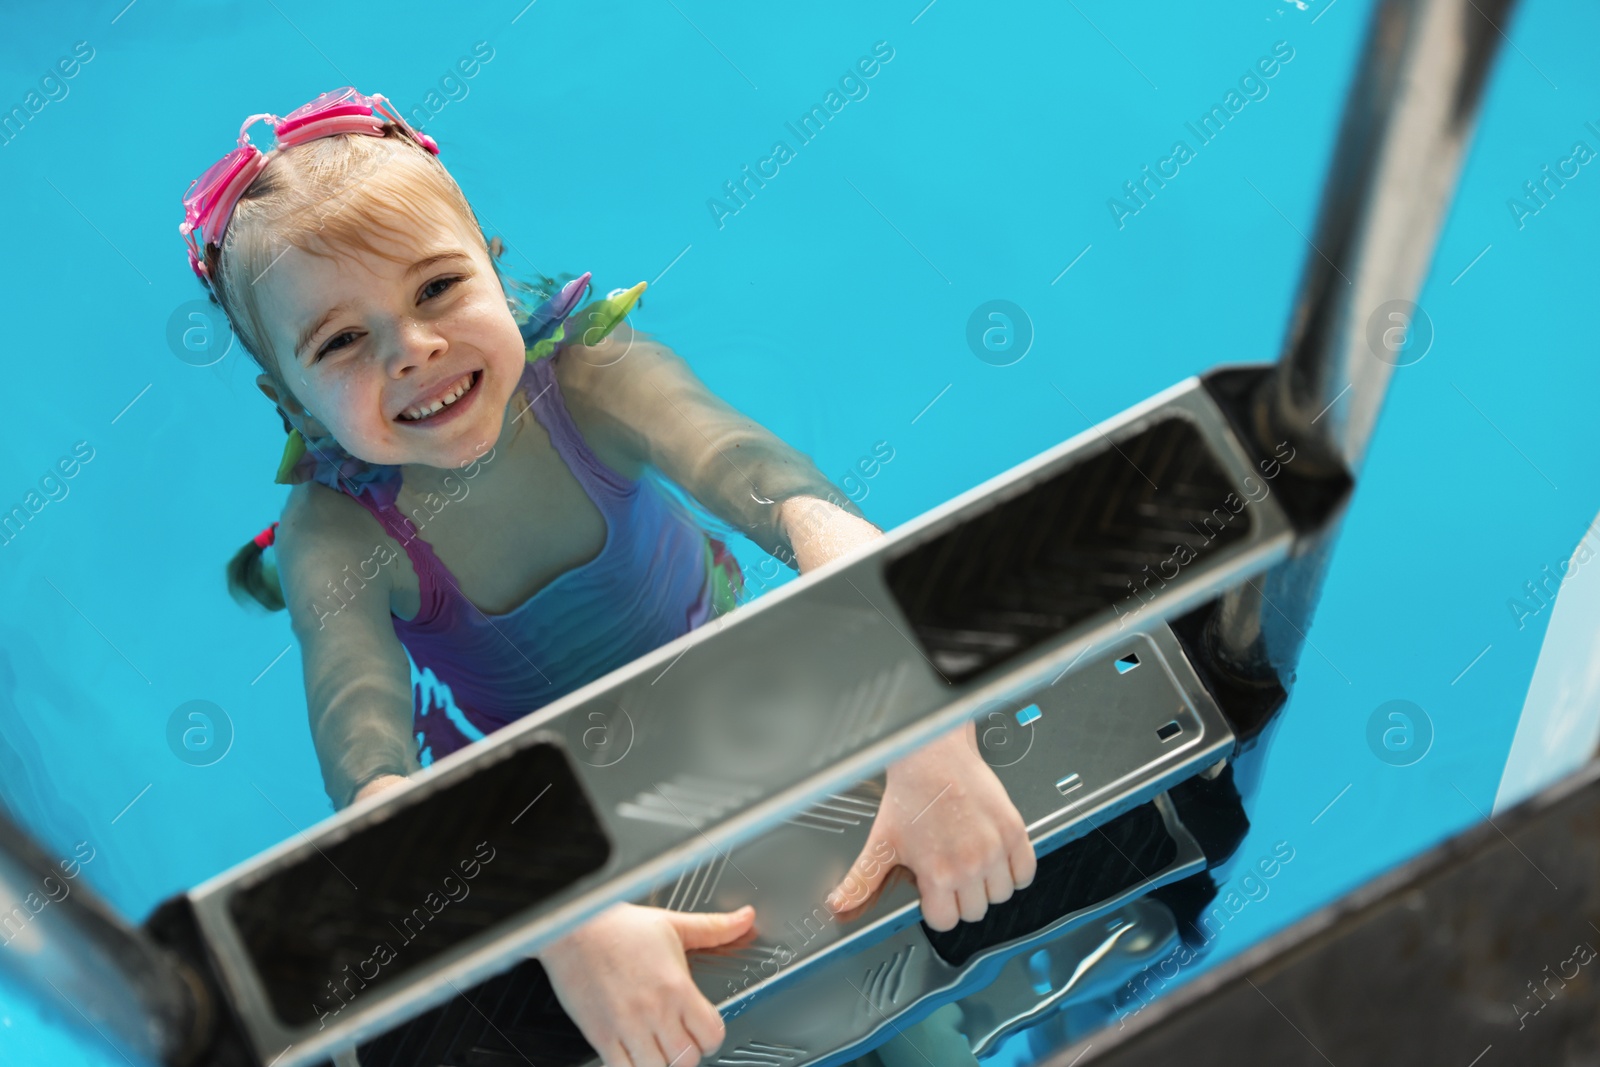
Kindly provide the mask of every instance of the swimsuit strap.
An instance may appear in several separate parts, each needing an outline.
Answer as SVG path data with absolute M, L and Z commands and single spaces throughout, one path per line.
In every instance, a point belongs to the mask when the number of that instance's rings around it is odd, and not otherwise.
M 560 384 L 553 358 L 545 358 L 529 362 L 519 387 L 529 410 L 537 410 L 538 421 L 548 434 L 553 448 L 586 492 L 606 516 L 609 528 L 618 501 L 632 492 L 636 484 L 603 462 L 591 449 L 573 419 Z
M 410 560 L 418 581 L 419 609 L 409 622 L 413 624 L 425 624 L 436 618 L 443 607 L 445 589 L 454 585 L 446 576 L 448 572 L 430 544 L 420 536 L 415 523 L 399 511 L 395 504 L 399 479 L 374 491 L 352 494 L 352 498 L 376 518 L 390 536 L 401 545 Z

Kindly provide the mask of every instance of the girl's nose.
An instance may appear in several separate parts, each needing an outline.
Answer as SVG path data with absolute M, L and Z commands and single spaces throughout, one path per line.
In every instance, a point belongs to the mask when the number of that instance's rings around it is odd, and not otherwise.
M 399 377 L 426 366 L 448 349 L 446 338 L 433 324 L 414 318 L 406 318 L 399 321 L 389 345 L 388 372 L 392 377 Z

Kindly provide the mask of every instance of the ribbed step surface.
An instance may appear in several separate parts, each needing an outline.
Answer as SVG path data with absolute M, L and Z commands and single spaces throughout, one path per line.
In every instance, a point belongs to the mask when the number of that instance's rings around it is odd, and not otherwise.
M 1253 518 L 1193 422 L 1174 416 L 1154 423 L 1125 440 L 901 555 L 885 567 L 885 581 L 930 659 L 952 682 L 962 682 L 1001 664 L 1113 605 L 1129 614 L 1197 559 L 1247 538 Z
M 463 995 L 358 1048 L 362 1067 L 500 1067 L 531 1062 L 541 1067 L 574 1067 L 591 1061 L 596 1055 L 556 1000 L 543 967 L 530 959 L 513 970 L 465 991 Z M 940 956 L 956 967 L 988 948 L 1041 929 L 1063 915 L 1111 897 L 1169 864 L 1177 849 L 1154 804 L 1146 802 L 1040 859 L 1034 882 L 1004 904 L 991 907 L 979 923 L 963 923 L 943 934 L 922 927 Z
M 256 963 L 275 1011 L 283 1020 L 300 1025 L 338 1015 L 348 1003 L 523 910 L 603 865 L 610 848 L 564 754 L 552 744 L 536 744 L 480 769 L 474 778 L 428 800 L 426 821 L 419 825 L 406 807 L 359 834 L 348 835 L 242 889 L 231 901 L 231 912 Z

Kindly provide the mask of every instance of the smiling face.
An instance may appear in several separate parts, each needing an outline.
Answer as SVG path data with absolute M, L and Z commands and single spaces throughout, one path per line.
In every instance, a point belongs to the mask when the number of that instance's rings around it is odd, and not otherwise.
M 290 246 L 256 283 L 273 359 L 292 396 L 284 397 L 268 374 L 256 379 L 263 392 L 301 422 L 307 415 L 351 454 L 369 463 L 458 469 L 499 439 L 507 405 L 525 366 L 524 343 L 481 239 L 452 214 L 440 213 L 412 231 L 369 235 L 383 255 L 356 249 L 318 249 L 318 255 Z

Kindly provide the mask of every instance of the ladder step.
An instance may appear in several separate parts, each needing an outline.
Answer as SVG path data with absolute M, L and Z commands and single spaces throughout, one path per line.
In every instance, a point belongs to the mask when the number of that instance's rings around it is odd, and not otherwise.
M 1255 466 L 1200 380 L 1188 379 L 824 567 L 603 677 L 185 894 L 222 989 L 259 1061 L 299 1067 L 395 1025 L 504 970 L 613 902 L 637 899 L 717 856 L 780 829 L 842 844 L 867 828 L 806 811 L 956 726 L 1006 702 L 1007 727 L 981 722 L 994 765 L 1039 843 L 1090 819 L 1106 818 L 1231 751 L 1232 735 L 1209 699 L 1192 700 L 1192 674 L 1162 620 L 1192 609 L 1286 557 L 1297 533 L 1273 495 L 1242 506 Z M 1039 693 L 1073 691 L 1080 659 L 1124 689 L 1108 706 L 1074 702 L 1066 715 L 1039 696 L 1042 717 L 1024 725 L 1014 715 Z M 1076 752 L 1047 768 L 1038 754 L 1007 764 L 1032 735 L 1069 737 L 1073 720 L 1101 726 L 1075 738 Z M 587 760 L 596 714 L 631 731 L 622 756 Z M 1178 691 L 1188 694 L 1182 737 L 1159 741 Z M 1102 651 L 1138 637 L 1116 653 L 1167 667 L 1119 673 Z M 1082 774 L 1084 785 L 1064 797 L 1055 784 L 1068 772 Z M 1164 709 L 1153 722 L 1129 709 Z M 473 879 L 461 880 L 481 846 Z

